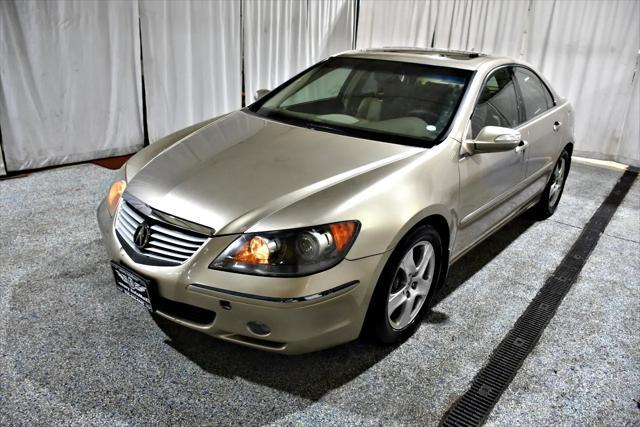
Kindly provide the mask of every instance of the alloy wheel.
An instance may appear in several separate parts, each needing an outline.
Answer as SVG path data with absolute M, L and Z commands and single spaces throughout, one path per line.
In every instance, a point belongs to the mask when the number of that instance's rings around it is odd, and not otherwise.
M 387 318 L 392 328 L 396 330 L 402 330 L 414 320 L 420 311 L 426 300 L 433 282 L 436 258 L 434 249 L 430 242 L 425 240 L 417 243 L 410 248 L 404 256 L 396 271 L 392 284 L 389 291 L 387 306 Z
M 549 192 L 549 208 L 553 210 L 558 200 L 562 187 L 564 179 L 565 171 L 565 158 L 561 156 L 554 169 L 553 173 L 552 182 Z

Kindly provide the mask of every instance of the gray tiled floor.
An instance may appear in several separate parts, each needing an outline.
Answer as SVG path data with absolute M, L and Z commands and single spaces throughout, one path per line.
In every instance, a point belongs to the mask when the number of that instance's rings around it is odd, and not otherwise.
M 41 172 L 25 178 L 0 181 L 0 424 L 156 424 L 340 424 L 359 425 L 392 424 L 415 425 L 436 424 L 449 405 L 468 387 L 470 381 L 575 240 L 583 226 L 613 186 L 620 173 L 574 164 L 559 210 L 551 220 L 534 223 L 525 218 L 514 221 L 457 263 L 432 314 L 408 342 L 390 349 L 359 341 L 326 351 L 298 357 L 272 355 L 227 344 L 163 322 L 155 323 L 146 313 L 115 290 L 93 213 L 113 173 L 95 166 L 84 165 Z M 631 424 L 640 422 L 640 411 L 631 399 L 638 394 L 640 355 L 638 306 L 639 191 L 638 182 L 614 218 L 579 279 L 490 419 L 492 424 Z
M 640 254 L 638 243 L 603 236 L 576 283 L 554 317 L 536 348 L 526 361 L 514 381 L 493 412 L 489 422 L 504 426 L 518 419 L 522 424 L 537 425 L 548 424 L 550 420 L 564 420 L 573 424 L 618 425 L 640 423 L 640 410 L 638 403 L 640 396 L 640 336 L 639 332 Z

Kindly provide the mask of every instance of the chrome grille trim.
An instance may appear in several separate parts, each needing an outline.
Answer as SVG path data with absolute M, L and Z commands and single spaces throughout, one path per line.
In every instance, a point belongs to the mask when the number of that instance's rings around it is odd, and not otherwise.
M 172 257 L 181 259 L 185 260 L 189 258 L 189 256 L 176 254 L 170 251 L 166 251 L 158 248 L 152 247 L 146 247 L 145 250 L 165 255 Z
M 201 244 L 208 239 L 205 237 L 200 238 L 187 235 L 167 228 L 159 225 L 154 225 L 150 228 L 168 236 L 174 237 L 192 242 L 200 243 Z
M 137 263 L 153 265 L 181 265 L 192 256 L 210 238 L 194 231 L 182 229 L 174 224 L 165 223 L 157 214 L 146 215 L 132 207 L 123 197 L 116 215 L 115 228 L 117 235 L 125 250 Z M 137 229 L 145 221 L 150 227 L 150 237 L 148 242 L 142 249 L 138 248 L 134 242 L 134 236 Z
M 178 229 L 179 230 L 187 230 L 194 233 L 199 236 L 212 237 L 215 235 L 215 229 L 183 219 L 174 216 L 152 208 L 134 196 L 126 192 L 123 194 L 123 198 L 128 204 L 129 208 L 133 209 L 137 213 L 144 216 L 146 218 L 150 218 L 158 222 Z
M 134 226 L 130 225 L 126 220 L 122 220 L 122 217 L 119 225 L 128 231 L 129 235 L 130 233 L 133 240 L 133 236 L 135 232 L 135 230 Z M 124 217 L 124 215 L 121 216 Z
M 121 206 L 122 210 L 135 220 L 139 223 L 141 223 L 144 219 L 139 215 L 130 207 L 129 207 L 127 202 L 125 201 L 124 200 Z
M 188 248 L 195 249 L 199 248 L 200 245 L 196 244 L 186 243 L 174 238 L 165 235 L 160 233 L 157 233 L 156 237 L 160 240 L 175 244 L 184 247 Z
M 124 221 L 124 225 L 125 225 L 129 228 L 130 226 L 132 234 L 135 230 L 135 229 L 139 223 L 137 223 L 129 217 L 125 216 L 127 215 L 123 213 L 122 218 Z
M 178 252 L 188 254 L 186 255 L 191 255 L 193 252 L 193 250 L 185 249 L 187 248 L 182 248 L 177 246 L 171 245 L 166 244 L 159 241 L 153 241 L 149 243 L 150 246 L 154 246 L 160 248 Z

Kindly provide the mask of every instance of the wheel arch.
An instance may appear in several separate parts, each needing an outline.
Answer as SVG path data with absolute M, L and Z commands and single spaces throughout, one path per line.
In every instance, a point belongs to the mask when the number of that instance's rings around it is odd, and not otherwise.
M 363 323 L 362 333 L 368 334 L 372 334 L 372 313 L 374 309 L 374 304 L 376 292 L 378 292 L 380 278 L 383 275 L 389 261 L 390 254 L 396 249 L 402 240 L 418 228 L 422 226 L 429 225 L 435 229 L 441 239 L 443 253 L 441 265 L 434 291 L 435 293 L 444 284 L 448 271 L 450 254 L 451 226 L 444 214 L 431 212 L 416 221 L 412 221 L 400 232 L 387 252 L 388 256 L 380 270 L 376 283 L 376 285 L 373 289 L 365 317 Z
M 574 147 L 574 143 L 570 141 L 571 142 L 566 143 L 563 149 L 567 151 L 569 156 L 567 168 L 567 174 L 569 173 L 571 165 L 572 155 Z
M 568 142 L 564 147 L 568 152 L 570 157 L 571 156 L 572 156 L 573 151 L 574 147 L 574 143 L 572 142 Z
M 443 215 L 439 214 L 431 214 L 419 221 L 410 231 L 417 227 L 425 225 L 429 225 L 433 227 L 439 235 L 441 239 L 443 253 L 441 254 L 442 258 L 442 261 L 436 284 L 436 290 L 440 289 L 445 283 L 448 272 L 450 257 L 450 250 L 451 232 L 449 223 Z
M 444 214 L 440 212 L 434 212 L 432 211 L 416 220 L 398 235 L 390 249 L 392 252 L 403 239 L 417 228 L 426 225 L 432 226 L 441 238 L 442 247 L 443 253 L 441 254 L 442 258 L 441 266 L 436 285 L 436 288 L 440 288 L 444 284 L 448 272 L 450 257 L 450 246 L 453 232 L 452 227 L 453 220 L 448 220 Z
M 443 255 L 447 256 L 449 251 L 450 237 L 450 233 L 451 235 L 449 224 L 445 217 L 439 214 L 431 214 L 421 220 L 404 235 L 406 235 L 414 229 L 420 226 L 427 225 L 431 225 L 438 233 L 442 241 L 442 246 L 445 253 Z

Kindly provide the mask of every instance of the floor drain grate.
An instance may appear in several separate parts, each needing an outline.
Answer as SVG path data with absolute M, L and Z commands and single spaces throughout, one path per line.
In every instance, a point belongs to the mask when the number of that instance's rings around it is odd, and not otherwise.
M 514 377 L 528 355 L 536 345 L 546 327 L 564 298 L 574 283 L 603 232 L 637 176 L 635 172 L 626 171 L 620 178 L 611 192 L 591 218 L 570 250 L 555 271 L 547 280 L 524 312 L 494 351 L 486 364 L 475 377 L 468 391 L 459 398 L 447 411 L 440 422 L 440 426 L 473 426 L 483 424 L 493 408 Z

